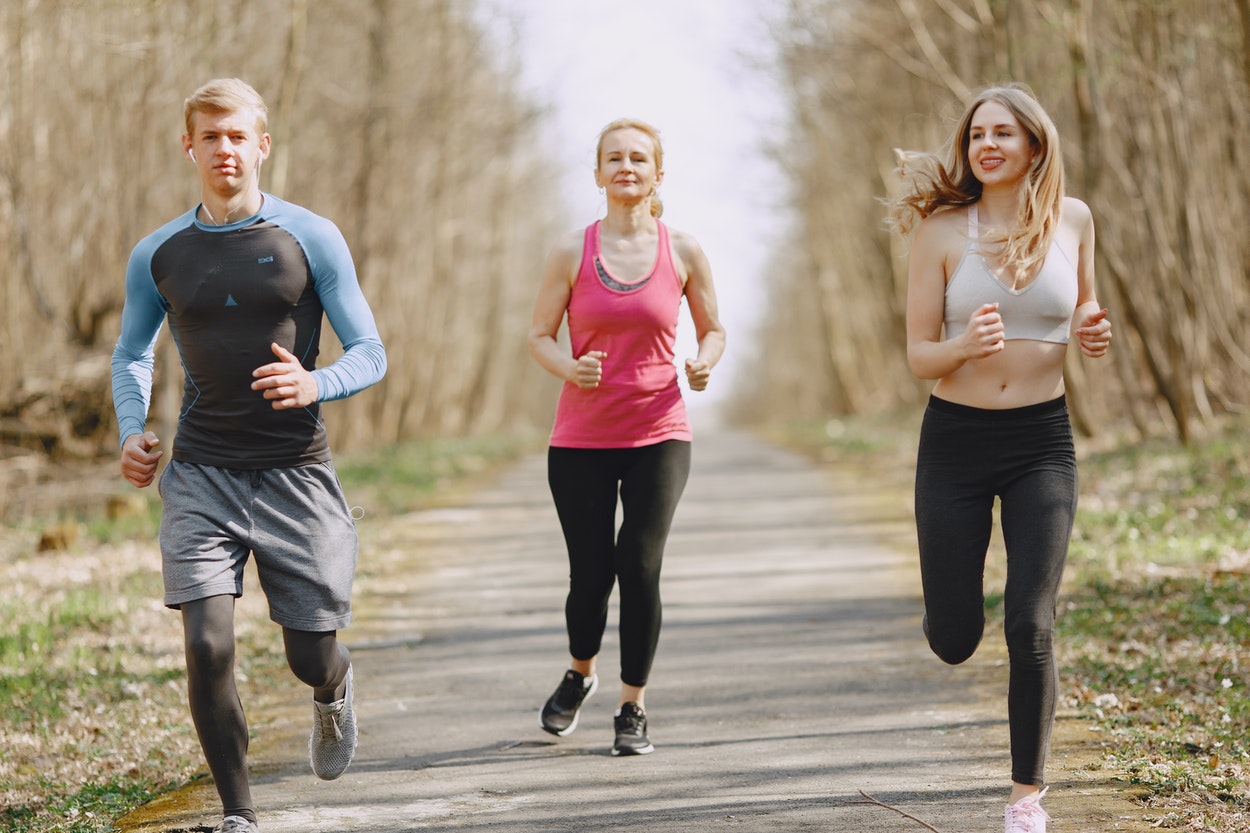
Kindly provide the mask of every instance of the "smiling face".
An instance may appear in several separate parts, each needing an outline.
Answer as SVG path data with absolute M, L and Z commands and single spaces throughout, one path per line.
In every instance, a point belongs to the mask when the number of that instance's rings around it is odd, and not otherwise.
M 620 128 L 604 134 L 601 140 L 598 163 L 595 173 L 596 184 L 604 189 L 610 198 L 626 202 L 636 202 L 650 197 L 663 179 L 663 170 L 659 167 L 656 144 L 653 138 L 643 131 L 635 128 Z
M 967 137 L 967 160 L 972 173 L 985 189 L 1017 187 L 1028 175 L 1038 152 L 1036 142 L 1011 111 L 998 101 L 988 100 L 978 106 L 969 122 Z
M 231 111 L 200 111 L 191 116 L 192 133 L 183 137 L 183 145 L 196 163 L 204 189 L 226 199 L 258 186 L 258 170 L 270 147 L 270 134 L 262 132 L 259 114 L 250 108 Z

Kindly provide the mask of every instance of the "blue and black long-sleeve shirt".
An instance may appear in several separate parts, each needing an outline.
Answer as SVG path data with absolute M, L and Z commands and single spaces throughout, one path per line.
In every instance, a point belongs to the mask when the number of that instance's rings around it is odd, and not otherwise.
M 370 308 L 361 291 L 347 244 L 332 221 L 265 193 L 261 210 L 255 216 L 222 226 L 210 226 L 196 220 L 197 207 L 157 230 L 136 244 L 129 261 L 121 333 L 112 358 L 112 387 L 121 440 L 144 431 L 150 401 L 155 344 L 162 322 L 167 319 L 185 372 L 184 394 L 172 455 L 176 459 L 228 468 L 253 469 L 295 466 L 331 459 L 319 403 L 347 397 L 379 381 L 386 371 L 386 355 Z M 251 390 L 254 369 L 277 360 L 269 346 L 274 341 L 288 349 L 312 372 L 318 386 L 318 402 L 303 409 L 275 410 L 261 392 Z M 326 367 L 316 368 L 323 313 L 345 349 L 342 356 Z

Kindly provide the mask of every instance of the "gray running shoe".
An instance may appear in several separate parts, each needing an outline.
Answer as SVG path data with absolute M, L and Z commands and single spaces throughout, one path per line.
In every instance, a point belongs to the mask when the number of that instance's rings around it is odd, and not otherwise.
M 565 736 L 574 731 L 578 722 L 580 707 L 597 689 L 597 675 L 593 675 L 588 679 L 581 674 L 570 669 L 566 673 L 557 689 L 546 702 L 540 714 L 540 725 L 545 731 L 558 736 Z
M 357 744 L 357 729 L 353 704 L 353 672 L 350 665 L 346 677 L 345 695 L 343 699 L 327 704 L 314 701 L 314 724 L 309 743 L 310 762 L 315 775 L 324 780 L 333 780 L 342 775 L 352 761 Z
M 645 755 L 654 751 L 654 747 L 647 737 L 646 730 L 647 724 L 645 712 L 634 702 L 626 702 L 614 718 L 615 732 L 615 740 L 611 755 L 618 756 Z
M 259 829 L 257 824 L 249 821 L 244 817 L 231 815 L 225 817 L 221 823 L 215 827 L 213 833 L 259 833 Z

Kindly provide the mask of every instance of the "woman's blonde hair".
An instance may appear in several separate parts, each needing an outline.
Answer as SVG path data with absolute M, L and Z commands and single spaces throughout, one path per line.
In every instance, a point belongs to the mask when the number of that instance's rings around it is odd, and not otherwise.
M 232 113 L 249 109 L 253 110 L 257 117 L 257 133 L 262 136 L 267 130 L 267 107 L 263 99 L 256 90 L 245 82 L 237 78 L 219 78 L 207 82 L 184 101 L 184 119 L 188 137 L 194 134 L 193 122 L 195 114 L 200 112 L 215 113 Z
M 620 118 L 611 122 L 602 129 L 599 135 L 596 150 L 595 171 L 599 170 L 602 159 L 603 146 L 606 137 L 613 132 L 625 129 L 635 129 L 645 134 L 651 139 L 654 149 L 655 164 L 657 172 L 663 170 L 663 149 L 658 129 L 651 125 L 640 120 L 628 118 Z M 650 212 L 652 217 L 659 218 L 663 211 L 663 204 L 657 192 L 653 191 L 650 197 Z
M 981 198 L 982 186 L 974 174 L 968 159 L 971 122 L 979 106 L 994 101 L 1006 108 L 1026 131 L 1035 154 L 1022 189 L 1018 220 L 1014 227 L 998 236 L 986 236 L 984 242 L 1002 245 L 1001 256 L 1004 265 L 1018 274 L 1028 274 L 1045 258 L 1057 228 L 1064 195 L 1064 170 L 1057 129 L 1030 89 L 1023 84 L 1011 83 L 987 87 L 979 92 L 968 106 L 942 152 L 934 153 L 896 150 L 899 164 L 897 169 L 905 184 L 904 193 L 891 202 L 887 223 L 907 235 L 920 220 L 944 208 L 970 205 Z

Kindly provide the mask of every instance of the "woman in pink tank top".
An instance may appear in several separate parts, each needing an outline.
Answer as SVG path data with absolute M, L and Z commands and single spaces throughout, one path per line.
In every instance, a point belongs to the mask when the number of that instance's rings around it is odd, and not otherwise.
M 698 355 L 683 362 L 690 390 L 703 391 L 726 343 L 708 261 L 692 236 L 667 228 L 659 219 L 662 207 L 656 191 L 663 178 L 662 149 L 657 130 L 640 121 L 618 119 L 600 133 L 594 179 L 608 201 L 606 218 L 561 237 L 546 262 L 529 335 L 529 350 L 544 368 L 564 381 L 548 451 L 548 478 L 568 550 L 570 577 L 565 616 L 571 662 L 560 683 L 540 712 L 540 726 L 561 737 L 575 730 L 581 705 L 597 688 L 596 662 L 606 625 L 609 596 L 616 585 L 620 593 L 621 692 L 615 717 L 613 755 L 638 755 L 654 751 L 647 734 L 644 695 L 661 628 L 660 569 L 669 528 L 689 472 L 691 431 L 678 383 L 674 346 L 680 302 L 685 297 L 696 329 Z M 559 345 L 556 334 L 567 317 L 570 349 Z M 618 497 L 623 521 L 616 529 Z

